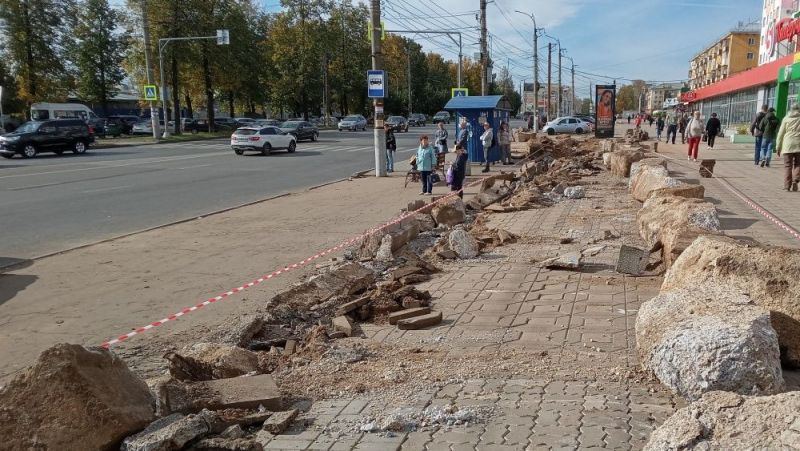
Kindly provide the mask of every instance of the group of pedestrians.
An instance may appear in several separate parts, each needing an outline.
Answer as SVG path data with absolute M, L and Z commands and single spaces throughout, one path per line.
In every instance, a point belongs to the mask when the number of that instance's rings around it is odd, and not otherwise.
M 789 191 L 798 191 L 798 183 L 800 183 L 800 105 L 794 104 L 785 118 L 781 121 L 775 113 L 775 109 L 764 105 L 751 124 L 750 133 L 755 137 L 754 164 L 761 167 L 769 167 L 772 153 L 774 149 L 777 156 L 783 158 L 784 168 L 784 190 Z
M 422 188 L 420 195 L 431 195 L 434 181 L 432 177 L 443 158 L 448 151 L 448 133 L 443 123 L 438 123 L 434 136 L 434 144 L 431 145 L 429 135 L 420 136 L 418 149 L 414 158 L 413 165 L 420 177 Z M 500 147 L 500 163 L 506 165 L 513 164 L 511 157 L 511 144 L 512 138 L 509 125 L 506 121 L 501 122 L 499 129 L 496 134 L 488 121 L 483 124 L 484 131 L 479 138 L 483 148 L 483 155 L 486 163 L 482 172 L 488 172 L 491 162 L 490 150 L 496 145 Z M 467 157 L 466 153 L 468 140 L 470 136 L 467 119 L 462 116 L 458 135 L 454 147 L 456 157 L 449 170 L 448 183 L 452 191 L 459 191 L 459 196 L 463 197 L 462 188 L 466 173 Z M 390 126 L 385 125 L 386 138 L 386 151 L 387 161 L 386 170 L 390 173 L 394 171 L 394 154 L 397 149 L 396 138 Z

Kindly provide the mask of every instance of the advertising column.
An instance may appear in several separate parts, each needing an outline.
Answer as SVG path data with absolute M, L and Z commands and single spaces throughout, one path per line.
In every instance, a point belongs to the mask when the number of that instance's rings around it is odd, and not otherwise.
M 596 107 L 595 116 L 595 137 L 600 138 L 610 138 L 614 136 L 615 116 L 615 85 L 596 85 L 595 90 L 595 103 Z

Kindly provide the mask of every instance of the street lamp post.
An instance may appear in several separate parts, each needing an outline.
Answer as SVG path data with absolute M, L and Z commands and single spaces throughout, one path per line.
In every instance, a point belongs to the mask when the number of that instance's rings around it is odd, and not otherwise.
M 199 40 L 210 39 L 216 39 L 218 45 L 230 45 L 229 32 L 227 29 L 220 29 L 215 36 L 184 37 L 166 38 L 159 39 L 159 63 L 161 87 L 160 97 L 164 116 L 165 125 L 162 138 L 169 138 L 169 128 L 167 125 L 168 119 L 167 115 L 166 92 L 166 84 L 163 61 L 163 51 L 170 42 L 177 41 Z M 179 120 L 177 116 L 175 120 Z
M 534 25 L 533 40 L 533 57 L 534 93 L 534 115 L 535 119 L 533 132 L 536 134 L 538 127 L 539 118 L 538 107 L 538 84 L 539 86 L 538 77 L 538 33 L 540 29 L 537 26 L 535 16 L 533 13 L 528 14 L 518 10 L 516 12 L 530 17 Z M 548 90 L 549 92 L 549 85 Z

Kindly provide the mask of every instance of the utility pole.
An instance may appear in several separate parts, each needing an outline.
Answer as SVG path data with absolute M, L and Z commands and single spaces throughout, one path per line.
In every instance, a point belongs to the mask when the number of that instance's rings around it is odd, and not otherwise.
M 408 113 L 409 115 L 413 112 L 412 107 L 412 86 L 411 75 L 410 52 L 410 46 L 407 50 L 407 61 L 408 83 Z
M 487 37 L 486 14 L 487 0 L 480 0 L 480 23 L 481 35 L 480 42 L 481 64 L 481 95 L 483 96 L 487 95 L 488 60 Z
M 536 22 L 535 16 L 532 12 L 529 16 L 534 24 L 533 41 L 533 65 L 534 93 L 533 97 L 534 101 L 534 135 L 537 132 L 539 119 L 538 104 L 538 84 L 539 86 L 538 77 L 538 28 Z M 521 11 L 517 10 L 516 12 L 525 15 L 529 15 Z
M 561 48 L 559 43 L 558 62 L 558 86 L 559 84 L 557 100 L 558 106 L 558 116 L 562 116 L 562 57 L 562 53 Z
M 552 61 L 552 43 L 548 43 L 548 61 L 547 84 L 547 117 L 548 121 L 552 119 L 551 114 L 552 113 L 551 106 L 551 89 Z
M 376 177 L 383 177 L 387 176 L 386 167 L 387 162 L 386 157 L 384 122 L 383 103 L 383 99 L 374 99 L 374 129 L 375 169 Z M 383 70 L 382 41 L 381 43 L 382 32 L 381 19 L 380 0 L 371 0 L 371 23 L 372 27 L 371 42 L 371 57 L 373 70 Z
M 147 84 L 152 86 L 154 77 L 150 59 L 150 48 L 149 25 L 147 11 L 147 0 L 142 0 L 142 14 L 143 32 L 145 59 Z M 151 122 L 154 140 L 158 140 L 160 135 L 159 116 L 158 110 L 151 99 L 149 103 L 151 114 Z M 163 97 L 165 93 L 161 92 L 160 95 Z
M 328 78 L 328 53 L 326 52 L 323 56 L 323 77 L 324 87 L 323 94 L 324 116 L 324 122 L 326 127 L 330 125 L 329 102 L 330 95 L 329 91 Z
M 572 85 L 571 92 L 571 98 L 572 110 L 571 114 L 575 115 L 575 100 L 576 96 L 575 89 L 575 68 L 574 61 L 572 61 L 571 74 L 571 79 L 572 77 L 571 84 Z

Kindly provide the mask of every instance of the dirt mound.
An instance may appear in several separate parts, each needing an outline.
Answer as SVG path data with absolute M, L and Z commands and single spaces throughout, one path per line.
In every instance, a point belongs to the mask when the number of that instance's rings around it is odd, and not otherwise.
M 0 437 L 4 438 L 3 449 L 93 450 L 114 448 L 126 436 L 143 428 L 154 419 L 154 401 L 146 384 L 132 373 L 124 362 L 108 350 L 97 348 L 87 349 L 78 345 L 58 344 L 42 353 L 35 364 L 0 391 Z

